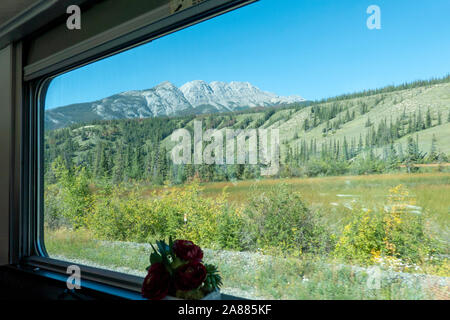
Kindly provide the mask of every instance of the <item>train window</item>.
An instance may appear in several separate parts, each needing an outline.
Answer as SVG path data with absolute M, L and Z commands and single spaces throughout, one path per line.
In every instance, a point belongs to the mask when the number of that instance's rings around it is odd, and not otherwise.
M 449 265 L 448 227 L 450 175 L 450 77 L 450 46 L 442 40 L 448 38 L 448 1 L 391 1 L 370 9 L 360 1 L 262 1 L 51 78 L 46 94 L 43 118 L 43 243 L 49 258 L 144 277 L 152 244 L 158 239 L 188 239 L 204 248 L 205 260 L 218 266 L 223 279 L 222 292 L 251 299 L 433 299 L 447 292 Z

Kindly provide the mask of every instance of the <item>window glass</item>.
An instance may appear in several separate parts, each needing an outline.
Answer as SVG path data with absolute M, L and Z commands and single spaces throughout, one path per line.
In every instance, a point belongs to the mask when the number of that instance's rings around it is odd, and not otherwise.
M 56 77 L 50 83 L 45 101 L 44 126 L 44 240 L 49 257 L 145 277 L 151 246 L 157 239 L 188 239 L 203 247 L 206 262 L 217 265 L 223 278 L 222 292 L 247 298 L 294 299 L 429 299 L 448 298 L 449 257 L 450 159 L 450 44 L 448 40 L 450 2 L 446 1 L 381 1 L 377 7 L 362 1 L 327 1 L 264 0 Z

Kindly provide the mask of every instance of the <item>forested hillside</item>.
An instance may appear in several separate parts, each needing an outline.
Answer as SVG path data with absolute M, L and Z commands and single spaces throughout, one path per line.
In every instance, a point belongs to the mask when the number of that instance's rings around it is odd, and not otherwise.
M 173 165 L 170 158 L 170 151 L 173 145 L 169 136 L 175 129 L 186 128 L 192 132 L 194 119 L 202 120 L 203 130 L 231 128 L 237 129 L 266 128 L 280 130 L 281 150 L 281 168 L 279 177 L 379 173 L 398 170 L 403 164 L 410 171 L 415 170 L 414 163 L 447 163 L 450 150 L 450 76 L 442 79 L 416 82 L 399 86 L 347 95 L 307 104 L 297 104 L 275 108 L 254 108 L 238 112 L 170 117 L 113 120 L 74 124 L 66 128 L 45 131 L 45 170 L 48 177 L 52 176 L 52 165 L 58 161 L 69 169 L 75 166 L 85 167 L 88 174 L 94 177 L 105 177 L 114 181 L 145 180 L 152 184 L 181 183 L 195 176 L 204 181 L 217 181 L 239 179 L 250 179 L 259 177 L 259 165 Z

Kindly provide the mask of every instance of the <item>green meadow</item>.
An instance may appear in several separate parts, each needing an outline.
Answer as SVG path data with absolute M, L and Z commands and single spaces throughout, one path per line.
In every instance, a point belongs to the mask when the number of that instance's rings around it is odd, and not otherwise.
M 231 182 L 224 182 L 202 183 L 204 197 L 217 198 L 226 190 L 228 201 L 237 204 L 244 204 L 249 198 L 249 194 L 256 186 L 260 190 L 266 190 L 280 183 L 286 184 L 301 195 L 310 206 L 321 209 L 328 221 L 338 227 L 342 227 L 351 214 L 352 210 L 356 205 L 360 204 L 368 208 L 375 208 L 386 201 L 388 189 L 401 184 L 407 188 L 415 198 L 416 205 L 420 211 L 426 212 L 438 231 L 438 236 L 447 241 L 449 240 L 450 222 L 450 199 L 448 195 L 450 191 L 450 172 L 431 172 L 414 174 L 401 173 L 358 176 L 343 176 L 327 177 L 248 180 Z M 151 197 L 163 191 L 169 187 L 160 187 L 141 185 L 140 191 L 144 197 Z M 183 188 L 182 185 L 174 188 Z
M 448 259 L 438 264 L 418 264 L 420 268 L 395 270 L 381 266 L 383 272 L 380 287 L 376 290 L 367 286 L 371 268 L 367 266 L 358 267 L 358 263 L 345 263 L 328 253 L 322 254 L 306 253 L 298 255 L 273 254 L 273 250 L 211 249 L 205 246 L 205 260 L 218 265 L 224 280 L 223 292 L 248 298 L 289 299 L 448 299 L 448 278 L 450 274 Z M 249 181 L 206 183 L 201 184 L 201 198 L 213 200 L 219 198 L 226 192 L 228 203 L 233 206 L 244 207 L 256 189 L 258 193 L 271 192 L 272 187 L 282 184 L 288 185 L 294 193 L 298 193 L 314 213 L 321 214 L 322 218 L 335 238 L 339 238 L 344 227 L 351 221 L 357 206 L 374 210 L 386 201 L 389 189 L 401 184 L 409 190 L 411 197 L 415 199 L 412 209 L 426 218 L 427 232 L 443 246 L 444 251 L 448 256 L 450 199 L 447 195 L 450 190 L 450 173 L 438 172 L 407 174 L 403 173 L 360 176 L 322 177 L 298 179 L 273 179 Z M 144 276 L 151 248 L 148 241 L 139 243 L 98 237 L 86 228 L 73 229 L 72 228 L 47 229 L 45 235 L 45 245 L 50 256 L 83 264 Z M 142 184 L 135 189 L 140 194 L 136 196 L 143 201 L 155 201 L 171 190 L 184 193 L 186 186 L 164 187 L 153 187 Z M 130 186 L 126 186 L 117 198 L 128 199 Z

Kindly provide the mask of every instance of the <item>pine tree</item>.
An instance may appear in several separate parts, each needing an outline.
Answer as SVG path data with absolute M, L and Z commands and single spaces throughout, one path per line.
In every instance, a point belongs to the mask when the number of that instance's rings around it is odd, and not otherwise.
M 124 167 L 125 177 L 128 178 L 132 178 L 133 174 L 132 171 L 132 167 L 134 154 L 133 149 L 130 144 L 127 147 L 125 155 L 125 169 Z
M 345 122 L 349 122 L 351 119 L 351 117 L 348 109 L 347 109 L 345 117 Z
M 367 113 L 368 109 L 366 104 L 363 102 L 361 102 L 360 109 L 360 114 L 363 115 L 366 113 Z
M 143 175 L 144 168 L 142 152 L 141 148 L 137 147 L 134 152 L 134 156 L 132 161 L 131 176 L 134 179 L 138 180 L 142 179 Z
M 123 144 L 121 143 L 117 143 L 115 147 L 116 153 L 116 154 L 113 161 L 114 165 L 112 171 L 112 178 L 115 183 L 123 181 L 124 175 L 124 169 L 125 165 L 123 148 Z
M 349 160 L 350 158 L 349 150 L 347 141 L 345 135 L 344 137 L 343 147 L 343 151 L 345 159 L 345 160 Z
M 338 160 L 339 160 L 340 154 L 340 140 L 338 140 L 337 143 L 336 150 L 335 159 Z
M 403 161 L 404 159 L 403 147 L 401 143 L 400 143 L 398 147 L 398 156 L 400 161 Z
M 159 150 L 157 162 L 157 175 L 161 184 L 163 182 L 167 179 L 168 175 L 168 169 L 169 169 L 165 146 L 159 149 Z
M 435 135 L 433 133 L 431 147 L 429 156 L 428 157 L 428 161 L 433 162 L 437 160 L 439 155 L 438 156 L 437 147 L 437 139 Z
M 351 141 L 350 154 L 350 158 L 354 158 L 356 154 L 356 141 L 355 137 L 352 137 Z
M 95 176 L 99 178 L 107 176 L 109 173 L 109 159 L 106 150 L 106 148 L 103 142 L 101 142 L 97 144 L 95 169 L 94 170 Z
M 430 128 L 432 125 L 432 120 L 430 108 L 428 108 L 426 116 L 426 128 Z
M 413 132 L 415 127 L 414 126 L 413 120 L 410 116 L 408 122 L 408 126 L 407 133 L 409 134 Z
M 414 140 L 411 136 L 409 137 L 408 138 L 407 145 L 407 149 L 405 159 L 405 163 L 409 174 L 410 173 L 414 171 L 417 171 L 418 168 L 414 167 L 414 164 L 420 163 L 423 159 L 425 156 L 419 149 L 418 144 L 418 140 L 414 141 Z
M 154 151 L 152 147 L 148 147 L 148 149 L 147 149 L 144 161 L 145 168 L 144 169 L 144 174 L 143 174 L 145 178 L 151 180 L 153 179 L 154 169 L 155 164 L 154 166 L 155 155 Z
M 398 169 L 399 157 L 393 143 L 391 143 L 390 146 L 388 153 L 388 165 L 389 169 Z
M 307 118 L 304 120 L 303 129 L 306 131 L 308 131 L 310 127 L 309 126 L 309 120 Z
M 419 107 L 419 110 L 416 123 L 416 131 L 418 131 L 422 130 L 426 128 L 425 124 L 423 120 L 422 113 L 421 109 Z
M 358 153 L 360 153 L 362 151 L 363 147 L 363 143 L 362 134 L 360 134 L 358 146 Z
M 318 124 L 318 120 L 317 115 L 318 114 L 314 113 L 313 122 L 313 128 L 315 128 Z

